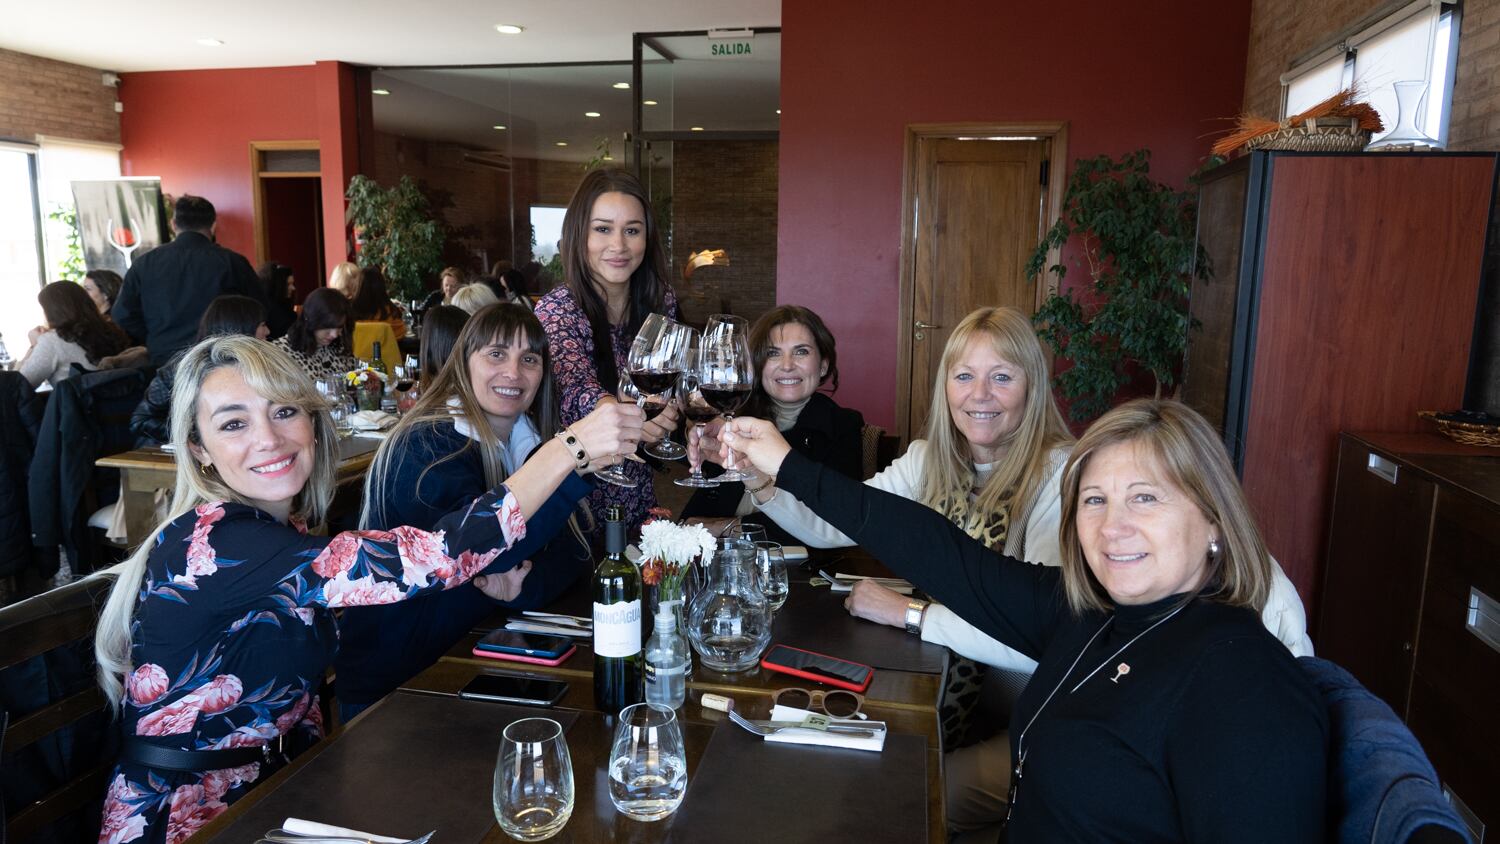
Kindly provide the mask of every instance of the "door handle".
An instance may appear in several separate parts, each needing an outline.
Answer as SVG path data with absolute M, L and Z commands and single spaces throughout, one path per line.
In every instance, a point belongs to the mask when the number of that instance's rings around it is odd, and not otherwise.
M 919 320 L 914 323 L 915 332 L 914 339 L 919 340 L 925 339 L 925 331 L 931 329 L 940 329 L 944 326 L 933 324 L 929 324 Z

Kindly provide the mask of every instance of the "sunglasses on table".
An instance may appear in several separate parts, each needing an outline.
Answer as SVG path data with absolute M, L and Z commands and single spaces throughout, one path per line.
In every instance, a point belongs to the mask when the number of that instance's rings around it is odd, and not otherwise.
M 867 715 L 861 712 L 865 696 L 855 692 L 844 690 L 812 690 L 792 687 L 778 690 L 772 696 L 773 705 L 779 705 L 812 711 L 819 711 L 835 718 L 851 718 L 868 719 Z

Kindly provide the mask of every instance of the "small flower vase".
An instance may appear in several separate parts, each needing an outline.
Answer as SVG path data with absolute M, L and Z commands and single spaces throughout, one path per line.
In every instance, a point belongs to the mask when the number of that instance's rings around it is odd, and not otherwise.
M 357 403 L 361 411 L 380 411 L 382 393 L 380 380 L 372 377 L 367 384 L 361 385 L 357 388 Z

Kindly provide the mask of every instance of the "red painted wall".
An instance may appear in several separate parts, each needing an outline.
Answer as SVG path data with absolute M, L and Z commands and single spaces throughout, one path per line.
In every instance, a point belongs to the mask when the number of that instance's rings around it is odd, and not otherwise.
M 146 72 L 121 74 L 120 99 L 125 108 L 121 116 L 122 170 L 126 176 L 160 176 L 164 193 L 202 195 L 213 203 L 218 214 L 217 242 L 255 261 L 250 141 L 303 140 L 318 138 L 317 105 L 313 96 L 314 72 L 313 66 L 222 70 Z
M 1242 98 L 1249 29 L 1249 0 L 1145 0 L 1129 3 L 1076 0 L 1057 4 L 961 0 L 916 4 L 897 0 L 824 0 L 783 3 L 778 271 L 778 302 L 804 304 L 820 313 L 839 339 L 841 385 L 837 400 L 862 411 L 870 423 L 893 427 L 895 416 L 899 276 L 904 131 L 912 123 L 1068 120 L 1070 159 L 1151 148 L 1154 176 L 1180 186 L 1209 150 L 1208 134 L 1228 125 L 1215 119 L 1237 115 Z M 1085 274 L 1070 266 L 1069 283 Z

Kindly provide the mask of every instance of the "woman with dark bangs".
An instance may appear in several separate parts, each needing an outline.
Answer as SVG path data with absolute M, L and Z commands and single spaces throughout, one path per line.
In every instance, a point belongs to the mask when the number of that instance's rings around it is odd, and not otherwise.
M 312 292 L 304 302 L 302 312 L 292 324 L 285 336 L 272 343 L 290 353 L 299 365 L 315 380 L 340 376 L 359 367 L 360 363 L 353 355 L 351 347 L 353 322 L 349 302 L 342 294 L 331 288 L 321 288 Z

